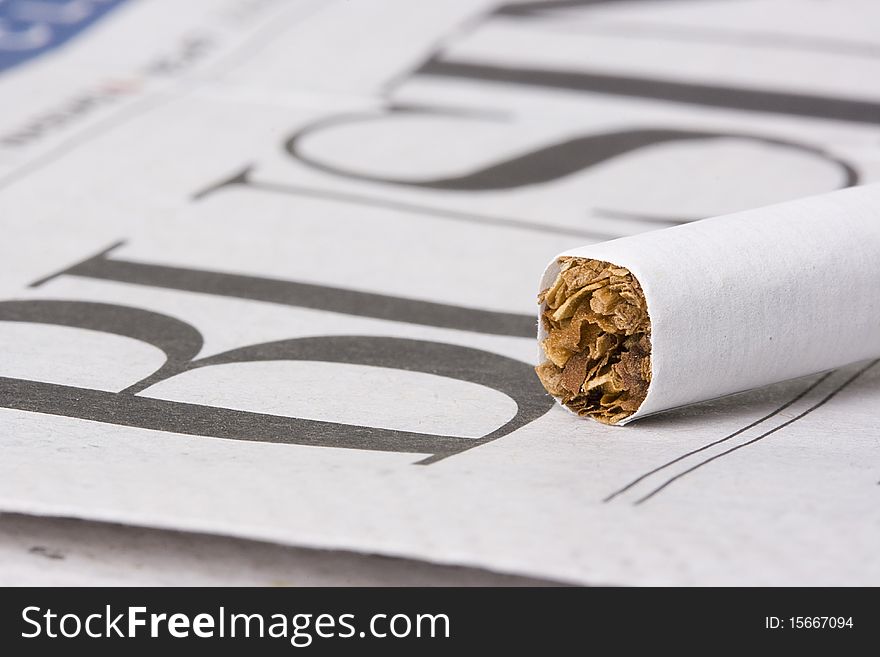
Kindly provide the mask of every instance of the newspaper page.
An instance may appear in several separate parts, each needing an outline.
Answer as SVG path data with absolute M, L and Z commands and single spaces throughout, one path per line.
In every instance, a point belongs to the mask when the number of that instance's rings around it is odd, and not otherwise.
M 583 421 L 555 405 L 534 374 L 537 284 L 547 261 L 559 252 L 590 243 L 880 180 L 880 5 L 870 0 L 481 1 L 325 0 L 9 0 L 0 6 L 0 501 L 4 512 L 80 518 L 262 540 L 285 545 L 395 556 L 580 584 L 880 584 L 880 436 L 880 366 L 870 361 L 673 411 L 618 428 Z

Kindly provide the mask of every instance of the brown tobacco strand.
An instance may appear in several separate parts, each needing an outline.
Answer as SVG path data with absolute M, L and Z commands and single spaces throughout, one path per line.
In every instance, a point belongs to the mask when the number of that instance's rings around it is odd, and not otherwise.
M 553 284 L 539 295 L 538 301 L 542 306 L 541 321 L 548 335 L 541 343 L 547 360 L 535 368 L 540 380 L 549 393 L 579 415 L 592 417 L 603 423 L 613 424 L 633 414 L 645 399 L 651 378 L 650 353 L 650 321 L 644 295 L 638 281 L 627 269 L 605 262 L 583 258 L 565 257 L 558 260 L 561 270 Z

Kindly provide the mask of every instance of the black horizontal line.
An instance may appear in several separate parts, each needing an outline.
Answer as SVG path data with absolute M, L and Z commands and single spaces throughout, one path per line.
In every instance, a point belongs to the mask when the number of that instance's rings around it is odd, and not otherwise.
M 444 61 L 434 59 L 427 62 L 417 70 L 417 74 L 469 79 L 597 93 L 736 110 L 764 112 L 880 125 L 880 103 L 870 101 L 711 84 L 693 83 L 634 76 L 617 75 L 582 70 L 576 71 L 516 67 L 468 62 Z
M 620 236 L 588 230 L 548 224 L 517 218 L 467 212 L 364 194 L 320 189 L 301 186 L 247 179 L 246 186 L 271 192 L 295 195 L 363 206 L 370 206 L 398 212 L 408 212 L 475 224 L 479 224 L 551 234 L 572 236 L 584 239 L 604 241 Z M 200 200 L 218 189 L 229 186 L 229 180 L 219 185 L 214 185 L 195 194 L 192 200 Z
M 102 257 L 105 252 L 61 272 L 69 275 L 206 294 L 245 299 L 391 321 L 400 321 L 438 328 L 533 339 L 536 334 L 536 317 L 530 315 L 472 308 L 300 282 L 142 263 Z

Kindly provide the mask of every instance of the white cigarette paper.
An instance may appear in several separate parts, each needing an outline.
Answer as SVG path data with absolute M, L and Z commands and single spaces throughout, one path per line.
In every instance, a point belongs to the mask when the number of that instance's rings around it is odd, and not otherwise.
M 880 356 L 880 185 L 869 185 L 719 217 L 567 251 L 551 261 L 542 278 L 539 323 L 539 375 L 549 391 L 571 409 L 610 424 L 621 424 L 655 413 Z M 596 362 L 586 353 L 568 369 L 593 368 L 575 394 L 559 385 L 568 358 L 577 354 L 571 343 L 548 359 L 548 331 L 573 331 L 595 347 L 596 326 L 570 326 L 575 305 L 590 302 L 598 286 L 607 288 L 604 299 L 592 301 L 593 307 L 605 313 L 611 307 L 628 310 L 633 322 L 639 322 L 639 294 L 646 309 L 648 356 L 629 359 L 644 370 L 648 391 L 630 394 L 628 410 L 614 399 L 626 399 L 623 365 L 596 370 Z M 594 274 L 605 278 L 560 311 L 560 304 L 578 294 L 577 286 L 595 277 L 567 274 L 577 285 L 566 287 L 559 273 L 573 263 L 615 269 Z M 620 349 L 635 348 L 639 334 L 628 329 L 611 340 Z M 581 374 L 568 374 L 569 388 L 577 387 Z M 623 326 L 629 321 L 609 313 L 605 318 Z M 608 405 L 602 412 L 594 412 L 601 396 Z M 577 317 L 596 316 L 586 305 Z M 548 321 L 548 313 L 561 321 Z

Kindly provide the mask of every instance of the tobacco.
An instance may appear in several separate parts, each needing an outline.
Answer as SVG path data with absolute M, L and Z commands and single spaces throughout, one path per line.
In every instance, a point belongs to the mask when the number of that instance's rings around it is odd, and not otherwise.
M 645 297 L 639 282 L 627 269 L 603 261 L 564 256 L 558 260 L 560 272 L 552 285 L 540 293 L 538 300 L 542 307 L 541 320 L 547 335 L 541 344 L 546 360 L 535 369 L 546 390 L 578 415 L 591 417 L 606 424 L 614 424 L 634 413 L 645 399 L 651 379 L 650 350 L 650 322 Z

